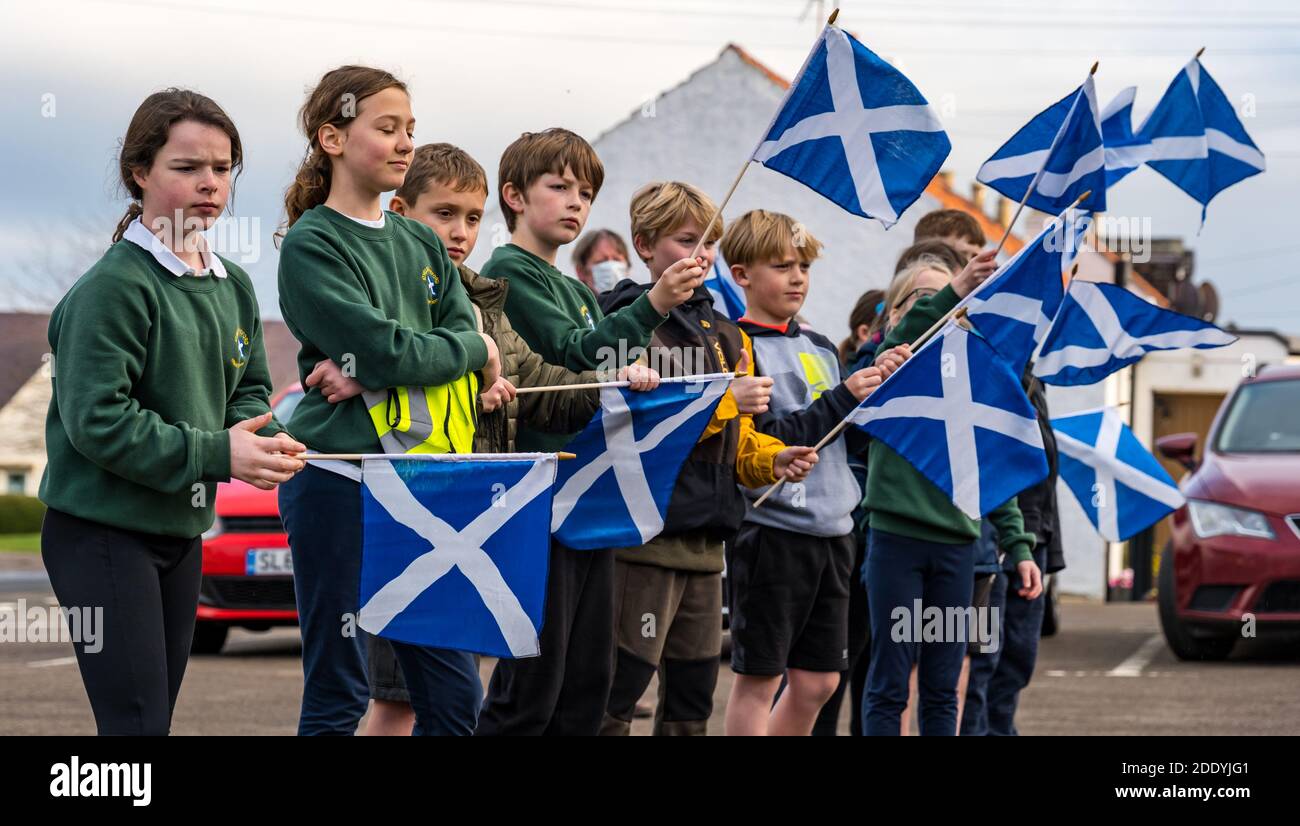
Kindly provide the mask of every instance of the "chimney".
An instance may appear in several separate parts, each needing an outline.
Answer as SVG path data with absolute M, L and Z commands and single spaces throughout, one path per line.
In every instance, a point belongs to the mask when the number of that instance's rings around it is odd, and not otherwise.
M 972 182 L 971 189 L 971 200 L 975 207 L 981 214 L 985 214 L 985 189 L 979 182 Z
M 1012 202 L 1007 197 L 1003 197 L 998 200 L 997 217 L 998 224 L 1005 230 L 1009 227 L 1017 204 Z

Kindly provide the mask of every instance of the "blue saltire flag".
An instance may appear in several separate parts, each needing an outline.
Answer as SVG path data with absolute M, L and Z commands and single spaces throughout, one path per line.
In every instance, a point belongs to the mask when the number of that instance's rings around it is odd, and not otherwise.
M 1127 87 L 1119 92 L 1101 112 L 1102 135 L 1105 146 L 1106 186 L 1111 187 L 1143 164 L 1150 155 L 1151 143 L 1135 135 L 1132 128 L 1132 111 L 1137 89 L 1133 87 Z
M 971 519 L 980 518 L 1026 488 L 1045 479 L 1049 471 L 1039 423 L 1017 375 L 979 338 L 951 321 L 848 415 L 851 422 L 893 449 L 951 498 L 955 505 Z
M 1059 475 L 1069 488 L 1098 532 L 1108 541 L 1123 541 L 1153 525 L 1186 502 L 1174 481 L 1150 452 L 1145 449 L 1113 408 L 1109 408 L 1052 419 L 1059 455 Z
M 530 657 L 539 654 L 538 634 L 542 623 L 550 545 L 549 529 L 556 464 L 556 454 L 471 455 L 406 458 L 366 458 L 362 465 L 363 546 L 358 624 L 367 632 L 392 640 L 503 657 Z
M 1187 348 L 1207 349 L 1224 346 L 1236 341 L 1236 337 L 1207 322 L 1157 306 L 1116 285 L 1076 280 L 1071 284 L 1036 359 L 1033 372 L 1045 383 L 1059 385 L 1083 385 L 1098 382 L 1111 373 L 1139 360 L 1149 351 Z
M 715 311 L 723 314 L 732 321 L 737 321 L 744 316 L 746 304 L 743 292 L 735 283 L 730 273 L 730 269 L 719 252 L 716 256 L 712 270 L 708 278 L 702 283 L 712 296 Z
M 751 159 L 804 184 L 855 215 L 878 220 L 888 228 L 916 200 L 941 167 L 952 146 L 925 98 L 902 73 L 838 27 L 826 26 L 790 88 L 770 128 Z
M 1227 97 L 1198 59 L 1194 58 L 1180 71 L 1138 131 L 1138 137 L 1152 146 L 1146 163 L 1202 205 L 1202 222 L 1209 202 L 1222 190 L 1265 169 L 1264 156 L 1250 138 Z
M 1081 229 L 1089 218 L 1079 210 L 1068 210 L 1045 226 L 1043 231 L 956 306 L 965 308 L 978 333 L 1019 375 L 1046 334 L 1064 296 L 1063 272 L 1071 255 L 1081 241 Z
M 654 392 L 633 392 L 623 387 L 609 386 L 600 389 L 601 406 L 585 429 L 565 447 L 578 457 L 560 463 L 550 529 L 556 541 L 572 549 L 589 550 L 639 546 L 658 535 L 663 529 L 666 512 L 681 466 L 697 442 L 734 375 L 723 373 L 664 380 Z
M 1096 212 L 1106 209 L 1106 184 L 1105 151 L 1093 77 L 1091 75 L 1076 90 L 1036 116 L 1018 131 L 985 162 L 977 174 L 976 178 L 1015 202 L 1020 202 L 1032 185 L 1032 191 L 1026 203 L 1029 207 L 1051 214 L 1060 213 L 1086 191 L 1092 192 L 1080 205 L 1081 209 Z

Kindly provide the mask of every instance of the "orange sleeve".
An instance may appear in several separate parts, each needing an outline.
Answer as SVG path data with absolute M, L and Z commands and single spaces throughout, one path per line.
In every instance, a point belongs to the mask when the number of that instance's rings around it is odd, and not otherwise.
M 724 400 L 730 402 L 740 420 L 740 432 L 735 463 L 735 469 L 738 482 L 745 487 L 755 488 L 773 484 L 777 481 L 773 468 L 776 455 L 787 447 L 777 438 L 761 433 L 754 428 L 752 415 L 740 413 L 729 391 Z M 741 330 L 743 347 L 749 356 L 751 376 L 754 369 L 754 360 L 751 338 Z

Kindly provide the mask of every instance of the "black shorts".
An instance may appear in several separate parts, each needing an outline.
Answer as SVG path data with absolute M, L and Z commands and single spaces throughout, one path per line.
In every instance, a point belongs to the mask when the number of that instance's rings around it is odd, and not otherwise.
M 854 536 L 819 537 L 745 523 L 727 549 L 727 578 L 729 593 L 732 668 L 736 673 L 757 676 L 780 676 L 789 668 L 823 672 L 840 672 L 848 669 L 848 625 L 849 581 L 854 558 Z
M 392 645 L 387 639 L 367 634 L 367 662 L 371 699 L 410 703 L 410 695 Z

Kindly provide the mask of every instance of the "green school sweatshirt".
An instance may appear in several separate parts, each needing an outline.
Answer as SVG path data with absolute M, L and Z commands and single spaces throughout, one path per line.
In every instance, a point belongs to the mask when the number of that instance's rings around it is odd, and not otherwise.
M 872 440 L 868 454 L 867 486 L 863 506 L 869 510 L 870 528 L 930 542 L 959 545 L 976 541 L 980 534 L 980 520 L 969 518 L 954 505 L 948 496 L 881 440 Z M 927 330 L 958 303 L 959 298 L 949 285 L 934 296 L 920 299 L 883 341 L 876 353 L 881 353 L 898 344 L 911 342 Z M 1014 497 L 987 515 L 997 529 L 1000 546 L 1016 563 L 1032 559 L 1034 535 L 1024 530 L 1022 515 Z
M 280 304 L 285 322 L 301 345 L 298 357 L 300 376 L 304 379 L 321 359 L 331 358 L 371 391 L 400 386 L 440 386 L 484 367 L 487 359 L 487 348 L 477 331 L 475 315 L 460 278 L 438 236 L 425 225 L 388 211 L 382 228 L 367 227 L 322 204 L 307 211 L 287 232 L 281 246 L 278 276 Z M 311 449 L 328 453 L 380 453 L 379 440 L 362 395 L 331 405 L 316 388 L 303 388 L 307 391 L 292 416 L 292 434 Z
M 47 464 L 38 495 L 51 508 L 110 526 L 177 537 L 196 537 L 213 525 L 215 482 L 230 480 L 229 426 L 269 410 L 270 378 L 264 351 L 258 304 L 248 274 L 223 257 L 227 278 L 174 276 L 135 242 L 118 241 L 65 295 L 51 315 L 48 336 L 53 355 L 53 393 L 46 421 Z M 284 429 L 275 421 L 258 433 L 268 436 Z
M 667 317 L 659 314 L 651 304 L 647 295 L 642 295 L 627 307 L 607 316 L 602 314 L 593 292 L 581 282 L 565 275 L 553 265 L 512 243 L 496 248 L 480 274 L 487 277 L 508 279 L 510 284 L 505 311 L 517 333 L 546 361 L 576 371 L 622 367 L 632 348 L 648 347 L 652 333 Z M 529 429 L 521 421 L 515 446 L 522 452 L 560 450 L 574 434 L 546 434 Z

